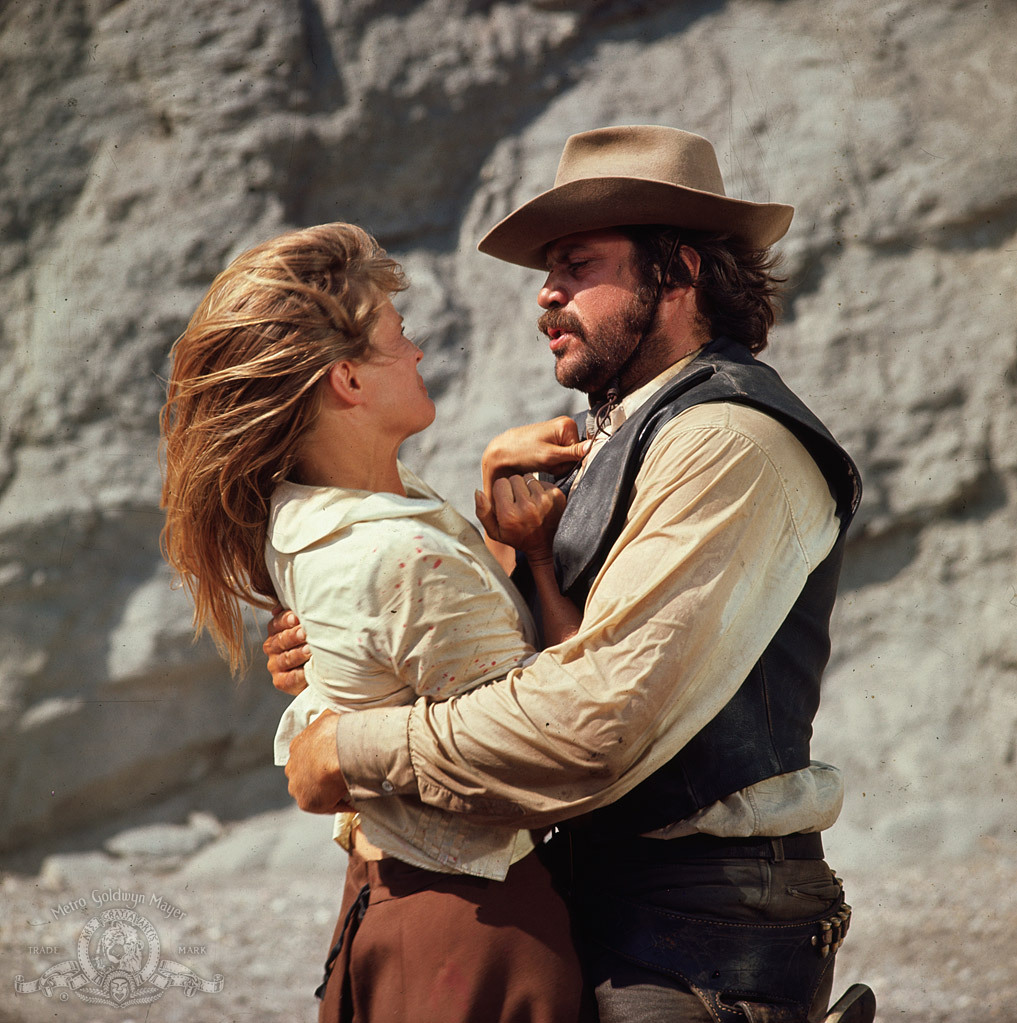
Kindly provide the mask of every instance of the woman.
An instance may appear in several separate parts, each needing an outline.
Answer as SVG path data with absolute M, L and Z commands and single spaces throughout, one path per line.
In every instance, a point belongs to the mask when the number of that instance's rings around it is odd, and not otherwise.
M 400 269 L 367 234 L 350 224 L 331 224 L 286 234 L 239 256 L 215 281 L 174 348 L 168 399 L 162 414 L 166 469 L 164 551 L 195 601 L 195 629 L 208 629 L 235 670 L 244 663 L 243 603 L 269 608 L 281 602 L 299 614 L 312 651 L 307 688 L 287 710 L 276 743 L 283 760 L 289 739 L 323 709 L 344 710 L 408 703 L 421 694 L 440 700 L 506 673 L 533 653 L 533 626 L 525 607 L 475 529 L 397 460 L 400 444 L 432 423 L 436 411 L 417 369 L 423 353 L 406 337 L 390 297 L 406 286 Z M 319 1017 L 323 1020 L 562 1021 L 577 1017 L 580 983 L 564 906 L 551 889 L 528 833 L 492 828 L 405 799 L 372 800 L 360 815 L 340 814 L 337 836 L 350 853 L 346 890 Z M 516 479 L 500 486 L 511 507 L 501 539 L 517 541 L 533 556 L 537 578 L 552 577 L 547 555 L 562 496 L 532 480 Z M 544 626 L 553 641 L 575 626 L 579 615 L 563 598 L 552 599 Z

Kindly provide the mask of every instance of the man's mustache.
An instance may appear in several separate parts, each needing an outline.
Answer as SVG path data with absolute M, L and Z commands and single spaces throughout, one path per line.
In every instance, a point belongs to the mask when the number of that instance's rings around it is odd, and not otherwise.
M 551 331 L 574 334 L 581 339 L 585 338 L 582 326 L 577 316 L 562 309 L 551 309 L 544 312 L 538 320 L 537 327 L 544 335 L 549 335 Z

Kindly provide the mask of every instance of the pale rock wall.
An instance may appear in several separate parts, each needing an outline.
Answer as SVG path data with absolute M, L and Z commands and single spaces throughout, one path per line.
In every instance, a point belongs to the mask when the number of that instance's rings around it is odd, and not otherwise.
M 533 326 L 538 275 L 477 255 L 476 239 L 515 204 L 548 187 L 566 134 L 607 123 L 665 122 L 704 134 L 716 144 L 730 195 L 798 206 L 784 249 L 794 287 L 767 357 L 826 420 L 862 466 L 867 494 L 851 543 L 815 754 L 847 769 L 849 793 L 843 818 L 827 843 L 845 860 L 959 851 L 977 841 L 1012 840 L 1017 747 L 1017 316 L 1017 177 L 1015 156 L 1017 7 L 1006 0 L 739 0 L 683 3 L 438 0 L 282 0 L 266 5 L 188 0 L 167 6 L 140 0 L 10 0 L 0 11 L 0 274 L 0 763 L 4 775 L 0 844 L 12 847 L 265 762 L 281 700 L 258 667 L 237 686 L 206 643 L 190 646 L 189 606 L 159 559 L 157 420 L 169 347 L 217 270 L 238 250 L 290 227 L 339 218 L 362 223 L 404 262 L 414 286 L 402 302 L 410 328 L 428 338 L 423 371 L 439 404 L 439 422 L 404 454 L 437 487 L 468 510 L 484 440 L 507 424 L 577 409 L 579 398 L 559 390 Z

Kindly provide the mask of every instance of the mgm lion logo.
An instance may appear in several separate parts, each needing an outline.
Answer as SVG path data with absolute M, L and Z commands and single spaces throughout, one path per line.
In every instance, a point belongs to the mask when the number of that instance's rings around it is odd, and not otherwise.
M 15 979 L 15 989 L 18 994 L 42 993 L 49 998 L 57 988 L 66 988 L 74 992 L 81 1001 L 121 1008 L 154 1002 L 170 987 L 181 987 L 189 998 L 197 993 L 217 993 L 223 989 L 223 977 L 217 973 L 211 980 L 203 980 L 182 964 L 161 959 L 161 941 L 150 921 L 133 910 L 125 908 L 110 908 L 85 923 L 77 942 L 77 959 L 53 965 L 34 981 L 26 982 L 21 975 Z M 68 993 L 61 990 L 60 998 L 66 1000 Z

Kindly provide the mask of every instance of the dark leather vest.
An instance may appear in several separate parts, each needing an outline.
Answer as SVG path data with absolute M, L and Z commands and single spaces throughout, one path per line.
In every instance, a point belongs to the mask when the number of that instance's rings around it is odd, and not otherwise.
M 583 823 L 634 835 L 676 822 L 723 797 L 769 777 L 808 767 L 813 718 L 819 703 L 820 679 L 830 653 L 829 622 L 835 598 L 846 531 L 861 497 L 860 477 L 854 464 L 823 425 L 787 387 L 772 368 L 758 362 L 743 346 L 718 338 L 636 412 L 603 447 L 571 492 L 554 543 L 555 568 L 561 590 L 582 607 L 592 582 L 624 525 L 632 486 L 650 444 L 663 427 L 682 411 L 709 401 L 739 402 L 757 408 L 784 424 L 807 449 L 823 473 L 836 500 L 841 534 L 829 556 L 812 572 L 791 611 L 729 704 L 665 765 L 616 802 L 583 817 Z

